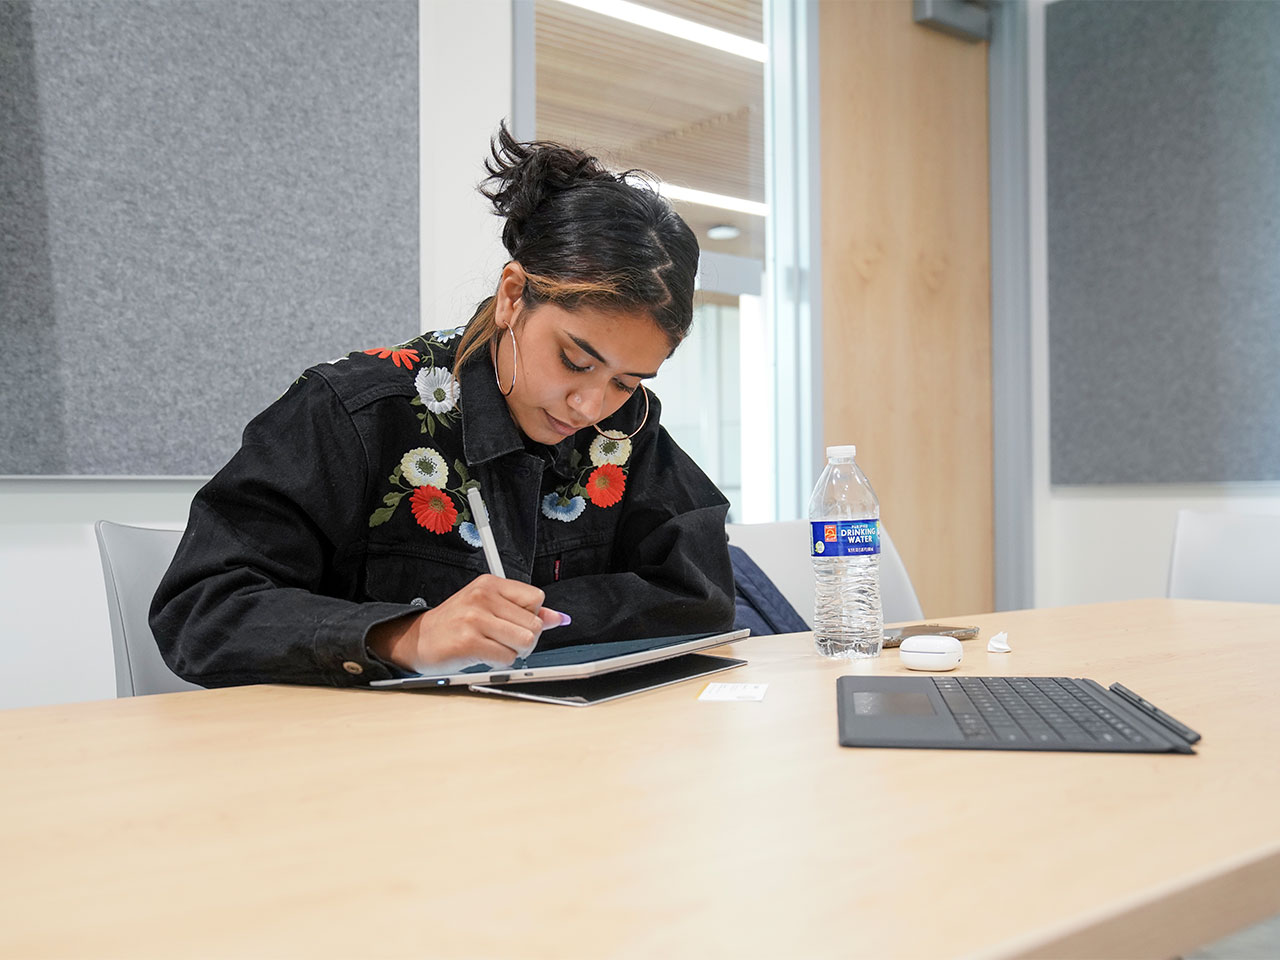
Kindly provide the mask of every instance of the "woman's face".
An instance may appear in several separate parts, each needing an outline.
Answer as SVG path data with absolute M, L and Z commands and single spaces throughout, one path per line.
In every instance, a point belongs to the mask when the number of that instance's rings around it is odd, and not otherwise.
M 571 311 L 550 302 L 529 310 L 519 298 L 524 279 L 512 285 L 504 304 L 503 288 L 508 286 L 506 271 L 498 294 L 497 319 L 504 332 L 496 347 L 499 385 L 504 391 L 512 385 L 512 340 L 505 328 L 513 325 L 520 359 L 515 385 L 506 401 L 515 422 L 526 436 L 537 442 L 553 445 L 616 412 L 639 388 L 641 380 L 653 377 L 670 352 L 670 341 L 646 312 L 622 313 L 584 306 Z

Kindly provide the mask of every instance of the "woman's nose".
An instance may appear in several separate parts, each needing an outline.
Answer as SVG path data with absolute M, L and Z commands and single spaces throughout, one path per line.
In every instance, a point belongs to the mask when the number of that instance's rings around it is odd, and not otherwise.
M 585 421 L 583 425 L 588 425 L 599 420 L 603 403 L 603 391 L 598 389 L 585 389 L 572 392 L 569 398 L 569 407 Z

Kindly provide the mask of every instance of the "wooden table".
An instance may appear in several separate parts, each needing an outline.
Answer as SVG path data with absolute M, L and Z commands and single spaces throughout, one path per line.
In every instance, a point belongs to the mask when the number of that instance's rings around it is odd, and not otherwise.
M 0 957 L 43 956 L 847 957 L 1170 956 L 1280 911 L 1280 606 L 1152 600 L 961 618 L 982 625 L 982 640 L 968 642 L 961 674 L 1089 676 L 1105 684 L 1119 680 L 1203 733 L 1197 756 L 842 749 L 836 743 L 835 678 L 845 672 L 904 673 L 895 654 L 856 664 L 821 661 L 804 635 L 749 639 L 731 647 L 751 664 L 713 679 L 769 683 L 764 702 L 699 702 L 700 680 L 584 710 L 451 692 L 376 692 L 262 686 L 0 712 Z M 1007 629 L 1014 652 L 988 655 L 984 639 Z

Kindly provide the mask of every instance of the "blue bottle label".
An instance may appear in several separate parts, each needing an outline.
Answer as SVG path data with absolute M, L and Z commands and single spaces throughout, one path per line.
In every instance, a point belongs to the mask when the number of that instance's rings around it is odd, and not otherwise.
M 811 521 L 811 555 L 817 557 L 836 557 L 876 555 L 880 553 L 879 521 L 874 519 L 865 520 Z

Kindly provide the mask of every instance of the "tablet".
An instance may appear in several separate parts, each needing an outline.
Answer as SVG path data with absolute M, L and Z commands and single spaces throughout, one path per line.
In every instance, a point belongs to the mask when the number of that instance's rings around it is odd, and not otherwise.
M 666 660 L 634 666 L 593 677 L 560 681 L 517 683 L 493 685 L 470 685 L 468 689 L 474 692 L 572 706 L 587 706 L 651 690 L 745 665 L 745 660 L 699 653 L 688 653 Z
M 748 629 L 719 633 L 697 634 L 594 643 L 535 651 L 529 657 L 517 661 L 509 667 L 496 668 L 486 664 L 479 664 L 455 673 L 441 674 L 414 674 L 396 678 L 372 681 L 370 687 L 382 689 L 406 689 L 428 687 L 488 685 L 588 678 L 646 664 L 655 663 L 744 638 L 750 633 Z

